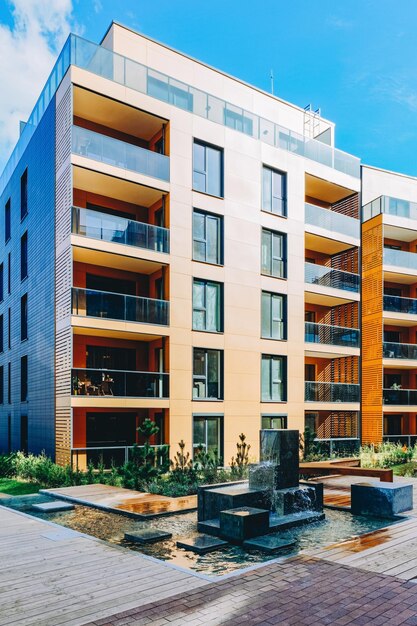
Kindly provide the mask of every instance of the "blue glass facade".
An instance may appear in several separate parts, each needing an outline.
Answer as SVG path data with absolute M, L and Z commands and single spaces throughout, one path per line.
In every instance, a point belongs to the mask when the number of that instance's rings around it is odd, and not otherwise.
M 3 402 L 0 406 L 0 452 L 25 448 L 34 453 L 40 453 L 43 449 L 48 455 L 55 457 L 54 346 L 55 342 L 54 287 L 55 232 L 54 228 L 55 204 L 55 97 L 53 97 L 29 142 L 0 198 L 0 238 L 1 250 L 0 261 L 4 268 L 3 300 L 0 304 L 0 313 L 4 320 L 4 332 L 3 351 L 0 355 L 0 365 L 4 373 L 4 387 Z M 21 221 L 21 177 L 27 168 L 28 183 L 28 211 Z M 27 232 L 28 252 L 28 276 L 21 281 L 21 238 Z M 28 356 L 27 401 L 22 401 L 21 357 Z M 27 293 L 27 334 L 28 338 L 22 340 L 21 315 L 21 298 Z M 11 207 L 11 238 L 5 243 L 5 206 L 9 198 Z M 9 256 L 11 260 L 10 293 L 8 288 Z M 8 315 L 11 309 L 10 324 L 10 349 Z M 8 381 L 9 362 L 11 375 Z

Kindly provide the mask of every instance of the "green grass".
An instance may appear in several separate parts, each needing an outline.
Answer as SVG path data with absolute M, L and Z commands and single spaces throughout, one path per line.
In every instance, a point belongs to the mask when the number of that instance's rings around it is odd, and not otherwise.
M 13 496 L 25 495 L 30 494 L 36 493 L 43 487 L 40 484 L 27 482 L 20 480 L 8 478 L 0 478 L 0 493 L 4 493 Z

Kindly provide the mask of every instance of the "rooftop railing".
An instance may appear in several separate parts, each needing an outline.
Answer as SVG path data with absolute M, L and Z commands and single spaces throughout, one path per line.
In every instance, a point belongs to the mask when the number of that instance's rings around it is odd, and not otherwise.
M 317 140 L 309 138 L 205 92 L 78 36 L 71 33 L 65 44 L 0 178 L 0 194 L 2 193 L 10 177 L 62 79 L 71 64 L 182 109 L 190 112 L 274 146 L 323 164 L 356 178 L 360 178 L 360 159 Z
M 362 213 L 362 218 L 364 222 L 382 213 L 416 220 L 417 218 L 417 203 L 388 196 L 381 196 L 363 206 Z
M 170 162 L 168 157 L 164 155 L 81 127 L 77 126 L 72 126 L 72 153 L 89 158 L 107 164 L 111 165 L 166 181 L 169 181 Z
M 109 242 L 122 244 L 167 253 L 169 252 L 169 230 L 164 228 L 89 209 L 77 207 L 73 207 L 72 212 L 72 233 L 75 234 Z
M 356 219 L 331 210 L 323 208 L 307 203 L 305 205 L 305 219 L 306 223 L 315 226 L 334 232 L 356 238 L 360 238 L 360 222 Z
M 359 293 L 359 276 L 360 275 L 335 269 L 325 266 L 307 262 L 305 264 L 305 283 L 312 284 Z
M 72 288 L 72 314 L 76 315 L 132 322 L 145 323 L 159 325 L 168 325 L 169 321 L 169 302 L 164 300 L 154 299 L 88 289 L 78 288 Z

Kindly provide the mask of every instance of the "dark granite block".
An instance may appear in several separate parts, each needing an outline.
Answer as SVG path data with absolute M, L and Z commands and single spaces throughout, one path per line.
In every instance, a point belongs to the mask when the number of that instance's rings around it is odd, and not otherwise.
M 280 515 L 285 515 L 310 510 L 322 510 L 322 507 L 316 501 L 316 489 L 310 486 L 302 485 L 300 487 L 283 489 L 273 492 L 271 506 L 272 511 Z
M 220 536 L 224 537 L 233 542 L 240 543 L 247 539 L 268 533 L 269 529 L 269 511 L 250 507 L 241 507 L 220 512 Z
M 39 512 L 48 513 L 53 513 L 60 512 L 69 511 L 74 509 L 74 505 L 70 503 L 61 501 L 53 501 L 51 502 L 41 503 L 32 505 L 32 509 Z
M 243 543 L 243 547 L 250 549 L 254 549 L 259 550 L 263 552 L 270 553 L 274 553 L 278 551 L 292 547 L 296 544 L 296 540 L 284 540 L 275 535 L 265 535 L 246 540 Z
M 180 548 L 200 554 L 204 554 L 210 552 L 227 547 L 228 543 L 221 539 L 206 535 L 199 535 L 199 536 L 185 540 L 181 541 L 177 541 L 176 545 Z
M 198 532 L 213 536 L 220 537 L 220 521 L 218 517 L 216 519 L 200 521 L 198 522 L 197 527 Z
M 358 515 L 366 515 L 380 517 L 392 517 L 399 513 L 413 509 L 413 489 L 411 484 L 379 482 L 377 483 L 360 483 L 351 485 L 351 513 Z
M 269 508 L 270 501 L 265 491 L 250 489 L 247 483 L 239 485 L 229 486 L 209 490 L 205 492 L 205 506 L 204 519 L 212 519 L 220 516 L 220 511 L 246 506 L 258 508 Z
M 172 533 L 162 531 L 155 529 L 150 528 L 140 530 L 130 533 L 125 533 L 124 538 L 125 540 L 144 544 L 154 543 L 168 539 L 172 538 Z
M 270 517 L 270 532 L 275 532 L 281 530 L 286 530 L 298 526 L 317 522 L 325 519 L 325 514 L 317 511 L 306 511 L 301 513 L 295 513 L 284 516 L 281 516 L 273 514 Z
M 260 461 L 275 464 L 274 477 L 274 489 L 278 489 L 292 487 L 297 487 L 299 480 L 299 431 L 293 430 L 278 429 L 274 430 L 260 430 Z

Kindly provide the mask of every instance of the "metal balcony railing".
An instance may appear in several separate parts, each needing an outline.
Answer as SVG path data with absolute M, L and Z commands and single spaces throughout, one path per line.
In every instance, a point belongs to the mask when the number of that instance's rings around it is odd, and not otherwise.
M 305 342 L 312 343 L 350 347 L 359 347 L 360 341 L 360 331 L 357 329 L 310 322 L 305 322 Z
M 168 301 L 101 291 L 78 288 L 72 288 L 72 314 L 76 315 L 126 321 L 131 322 L 145 323 L 165 326 L 169 324 L 169 303 Z
M 351 403 L 355 403 L 360 401 L 360 387 L 358 384 L 305 381 L 305 402 L 329 402 L 334 403 L 338 402 Z

